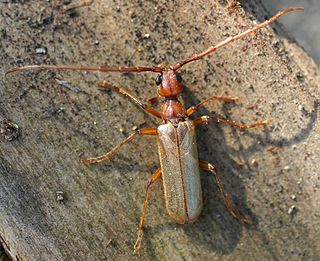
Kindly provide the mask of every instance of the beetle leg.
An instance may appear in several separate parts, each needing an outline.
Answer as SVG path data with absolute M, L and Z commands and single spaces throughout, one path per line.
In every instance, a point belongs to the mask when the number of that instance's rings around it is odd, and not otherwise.
M 202 116 L 202 117 L 195 119 L 194 122 L 195 126 L 196 126 L 200 124 L 212 121 L 225 123 L 243 129 L 254 128 L 256 127 L 265 125 L 273 121 L 270 119 L 268 119 L 256 122 L 250 125 L 242 124 L 235 123 L 235 122 L 224 119 L 219 118 L 210 116 Z
M 111 84 L 105 81 L 103 81 L 99 83 L 99 86 L 103 88 L 109 88 L 114 90 L 126 96 L 127 96 L 135 103 L 141 108 L 147 112 L 161 119 L 162 117 L 162 113 L 145 104 L 140 101 L 126 90 L 122 88 Z
M 236 97 L 222 96 L 212 96 L 198 104 L 187 109 L 186 113 L 188 117 L 192 115 L 194 113 L 201 107 L 203 106 L 208 102 L 212 100 L 215 100 L 227 102 L 235 102 L 239 100 L 240 99 Z
M 149 194 L 151 187 L 158 178 L 162 176 L 160 167 L 152 176 L 152 177 L 148 179 L 147 187 L 145 197 L 142 214 L 140 220 L 140 222 L 138 228 L 138 235 L 134 248 L 133 254 L 135 254 L 139 249 L 140 248 L 143 235 L 143 231 L 144 219 L 147 211 L 148 201 Z
M 136 131 L 130 135 L 124 140 L 119 144 L 111 150 L 105 154 L 101 156 L 92 158 L 84 159 L 80 160 L 84 163 L 87 164 L 98 163 L 104 161 L 108 159 L 118 150 L 125 144 L 129 142 L 137 135 L 157 135 L 157 129 L 155 128 L 143 128 L 145 129 L 140 129 Z
M 230 199 L 225 191 L 219 174 L 215 166 L 207 162 L 199 160 L 199 166 L 204 169 L 209 171 L 214 174 L 220 190 L 223 196 L 224 201 L 226 206 L 231 214 L 236 218 L 243 223 L 249 224 L 253 224 L 253 222 L 240 214 L 235 208 L 232 203 Z
M 155 96 L 154 96 L 145 100 L 152 106 L 154 106 L 158 104 L 158 101 L 159 95 Z

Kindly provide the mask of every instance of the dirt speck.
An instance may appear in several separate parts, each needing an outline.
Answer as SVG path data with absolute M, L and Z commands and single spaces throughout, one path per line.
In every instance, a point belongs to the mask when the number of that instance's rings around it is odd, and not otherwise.
M 0 123 L 0 133 L 6 140 L 11 141 L 15 139 L 20 135 L 20 131 L 19 126 L 15 123 L 14 123 L 7 119 L 3 119 Z

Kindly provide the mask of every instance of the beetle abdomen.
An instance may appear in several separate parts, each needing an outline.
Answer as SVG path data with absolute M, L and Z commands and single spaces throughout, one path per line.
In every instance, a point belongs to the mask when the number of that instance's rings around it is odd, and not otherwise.
M 158 126 L 158 141 L 160 161 L 165 195 L 166 205 L 169 215 L 179 223 L 190 223 L 195 221 L 201 213 L 202 207 L 202 194 L 199 169 L 198 157 L 196 141 L 195 127 L 192 121 L 188 120 L 179 122 L 177 127 L 174 127 L 171 122 Z

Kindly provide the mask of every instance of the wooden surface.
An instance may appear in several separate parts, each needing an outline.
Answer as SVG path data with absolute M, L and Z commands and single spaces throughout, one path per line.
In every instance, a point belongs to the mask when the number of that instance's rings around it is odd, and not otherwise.
M 19 126 L 20 136 L 11 141 L 0 135 L 0 239 L 14 260 L 317 260 L 320 256 L 320 200 L 318 170 L 320 157 L 318 108 L 319 102 L 319 70 L 301 49 L 281 33 L 281 37 L 268 28 L 262 30 L 253 38 L 238 41 L 202 60 L 188 65 L 181 71 L 186 87 L 183 97 L 186 105 L 192 105 L 212 95 L 230 95 L 239 97 L 241 101 L 237 106 L 211 102 L 196 115 L 216 115 L 239 122 L 252 123 L 258 120 L 270 118 L 274 121 L 267 127 L 243 132 L 225 125 L 210 124 L 198 130 L 200 158 L 216 165 L 221 174 L 226 190 L 239 210 L 257 222 L 257 226 L 244 226 L 232 217 L 224 205 L 216 183 L 210 174 L 201 171 L 205 202 L 203 213 L 194 225 L 179 225 L 172 222 L 166 213 L 161 182 L 155 185 L 151 195 L 142 247 L 137 256 L 131 255 L 144 198 L 146 181 L 159 165 L 155 137 L 141 137 L 125 147 L 109 161 L 98 165 L 86 166 L 80 163 L 80 158 L 100 155 L 121 141 L 137 127 L 156 126 L 158 121 L 141 111 L 124 97 L 116 93 L 100 91 L 97 87 L 98 80 L 105 80 L 124 87 L 143 100 L 156 95 L 155 74 L 148 73 L 132 74 L 31 71 L 0 78 L 0 121 L 7 119 Z M 172 64 L 201 51 L 229 36 L 244 30 L 271 14 L 265 13 L 260 1 L 245 1 L 244 8 L 228 15 L 225 1 L 132 1 L 100 1 L 68 11 L 60 1 L 1 1 L 0 6 L 0 60 L 2 72 L 14 66 L 43 63 L 51 64 L 128 66 L 153 66 L 165 61 Z M 76 92 L 58 84 L 55 78 L 64 79 L 84 92 Z M 36 47 L 47 47 L 47 55 L 35 54 Z M 57 200 L 57 194 L 63 192 L 63 200 Z M 71 5 L 80 3 L 72 1 Z

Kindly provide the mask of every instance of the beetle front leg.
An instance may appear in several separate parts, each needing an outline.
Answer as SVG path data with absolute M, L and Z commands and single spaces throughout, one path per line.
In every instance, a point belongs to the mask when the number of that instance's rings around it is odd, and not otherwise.
M 161 177 L 161 169 L 159 168 L 152 176 L 149 180 L 148 178 L 147 188 L 146 191 L 144 204 L 143 209 L 138 228 L 138 235 L 134 248 L 133 254 L 135 254 L 140 248 L 143 235 L 143 231 L 144 219 L 147 211 L 148 201 L 149 194 L 151 187 L 158 178 Z
M 270 119 L 268 119 L 256 122 L 250 125 L 243 124 L 239 124 L 232 121 L 227 120 L 211 116 L 202 116 L 202 117 L 195 119 L 194 122 L 195 126 L 199 125 L 200 124 L 212 121 L 219 123 L 221 122 L 227 124 L 232 125 L 239 128 L 243 129 L 254 128 L 259 126 L 263 126 L 273 121 Z
M 207 162 L 199 160 L 199 166 L 204 169 L 209 171 L 214 174 L 218 185 L 221 192 L 222 193 L 225 204 L 231 214 L 236 218 L 243 223 L 248 224 L 253 224 L 253 222 L 240 214 L 235 208 L 232 203 L 230 199 L 225 191 L 219 174 L 215 166 Z
M 226 102 L 233 102 L 233 103 L 239 100 L 240 99 L 236 97 L 224 96 L 212 96 L 198 104 L 187 109 L 186 113 L 188 117 L 192 115 L 194 113 L 201 107 L 203 106 L 208 102 L 212 100 L 214 100 Z
M 147 112 L 151 114 L 156 117 L 160 118 L 161 120 L 162 116 L 162 113 L 149 106 L 145 104 L 140 101 L 126 90 L 124 88 L 113 85 L 105 81 L 103 81 L 99 83 L 99 85 L 100 87 L 105 88 L 112 89 L 128 97 L 142 109 Z
M 125 144 L 129 142 L 137 135 L 157 135 L 157 129 L 155 128 L 143 128 L 145 129 L 140 129 L 130 135 L 124 140 L 119 144 L 111 150 L 105 154 L 101 156 L 92 158 L 84 159 L 80 160 L 84 163 L 87 164 L 99 163 L 108 159 Z

